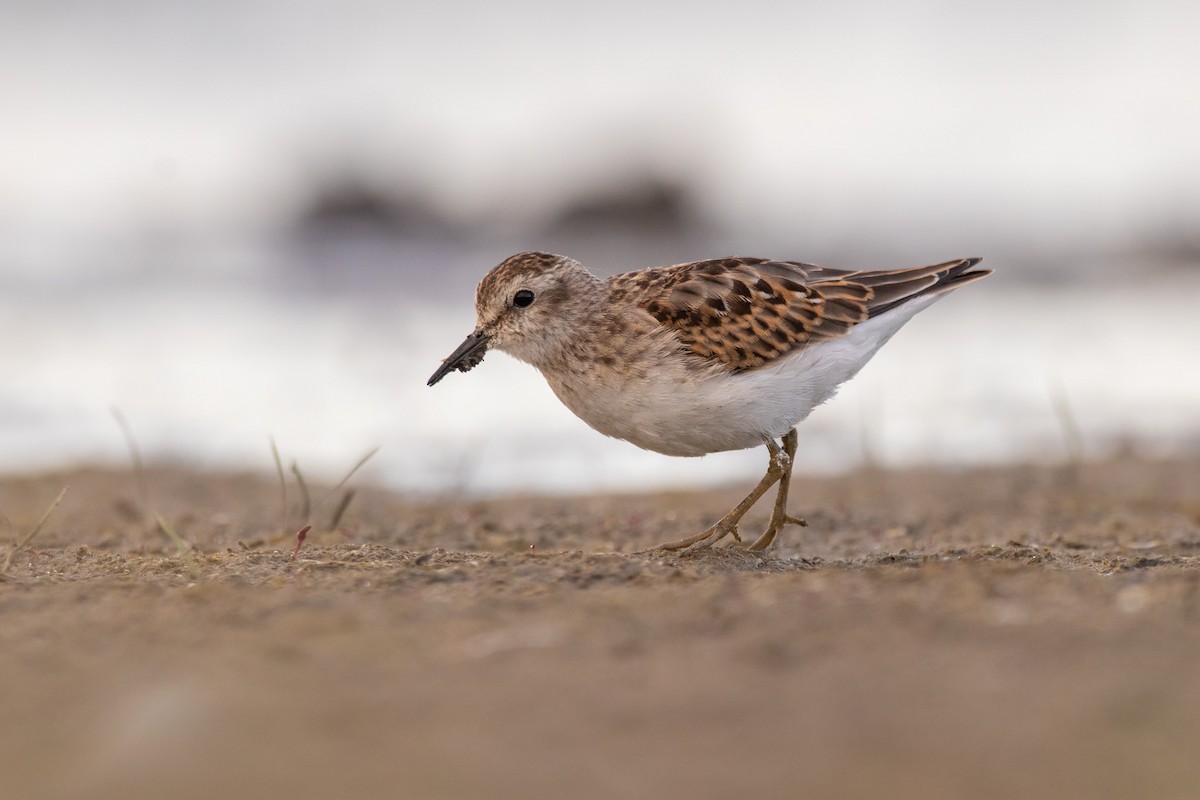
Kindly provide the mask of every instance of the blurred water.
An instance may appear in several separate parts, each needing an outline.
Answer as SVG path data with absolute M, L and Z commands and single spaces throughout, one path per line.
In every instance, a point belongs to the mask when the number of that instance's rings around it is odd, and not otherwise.
M 335 479 L 371 447 L 381 446 L 366 476 L 403 489 L 485 492 L 519 489 L 573 491 L 691 485 L 746 478 L 762 469 L 764 454 L 755 450 L 688 460 L 660 456 L 596 434 L 563 409 L 535 370 L 496 352 L 469 375 L 454 373 L 434 389 L 424 386 L 429 374 L 473 326 L 473 282 L 505 254 L 445 248 L 397 259 L 394 272 L 373 272 L 360 283 L 285 269 L 295 254 L 273 246 L 227 253 L 260 267 L 250 271 L 182 270 L 169 280 L 128 274 L 74 289 L 48 281 L 0 282 L 0 341 L 5 341 L 0 389 L 0 469 L 23 471 L 86 462 L 129 463 L 113 407 L 129 419 L 147 459 L 177 459 L 204 467 L 273 470 L 268 435 L 308 473 Z M 937 304 L 914 319 L 840 395 L 801 427 L 800 470 L 839 470 L 862 462 L 972 464 L 1021 459 L 1065 459 L 1064 421 L 1054 407 L 1065 404 L 1087 456 L 1098 457 L 1127 442 L 1160 454 L 1200 448 L 1200 370 L 1195 369 L 1200 319 L 1194 312 L 1200 272 L 1048 287 L 1016 280 L 1000 272 Z
M 753 475 L 763 464 L 760 452 L 672 460 L 596 435 L 562 408 L 537 374 L 501 355 L 430 390 L 423 381 L 471 327 L 473 283 L 509 252 L 535 248 L 567 253 L 609 270 L 735 253 L 880 267 L 983 254 L 1000 273 L 923 313 L 802 430 L 801 468 L 829 471 L 862 461 L 968 463 L 1065 456 L 1065 429 L 1078 426 L 1086 455 L 1099 456 L 1127 441 L 1160 453 L 1198 447 L 1200 322 L 1194 312 L 1200 245 L 1200 49 L 1193 46 L 1200 5 L 1179 0 L 1098 0 L 957 6 L 936 0 L 699 4 L 687 15 L 665 0 L 562 9 L 543 0 L 445 5 L 363 0 L 329 3 L 116 0 L 111 3 L 0 3 L 3 145 L 0 149 L 0 470 L 28 470 L 82 462 L 127 463 L 113 406 L 131 422 L 147 458 L 273 470 L 268 435 L 308 472 L 336 478 L 372 446 L 383 446 L 367 474 L 392 485 L 424 489 L 594 489 L 693 484 Z M 345 190 L 370 200 L 347 218 Z

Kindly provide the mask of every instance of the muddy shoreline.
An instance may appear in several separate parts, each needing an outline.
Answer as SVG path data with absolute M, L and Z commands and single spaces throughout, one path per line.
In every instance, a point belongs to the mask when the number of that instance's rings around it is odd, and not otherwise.
M 780 549 L 764 558 L 722 548 L 693 558 L 635 552 L 700 529 L 738 499 L 739 487 L 701 493 L 574 497 L 430 498 L 360 488 L 335 531 L 324 525 L 338 498 L 312 514 L 315 527 L 292 562 L 298 508 L 282 509 L 278 485 L 269 477 L 151 469 L 144 495 L 128 473 L 91 470 L 0 479 L 0 560 L 18 532 L 28 531 L 64 484 L 71 492 L 31 547 L 15 555 L 0 582 L 0 780 L 10 797 L 410 796 L 415 797 L 797 797 L 1192 797 L 1200 779 L 1200 511 L 1200 461 L 1119 460 L 1069 469 L 1028 466 L 967 471 L 863 471 L 837 478 L 796 478 L 792 501 L 811 526 L 785 530 Z M 183 554 L 149 519 L 158 513 L 192 548 Z M 748 517 L 746 533 L 766 523 L 766 507 Z

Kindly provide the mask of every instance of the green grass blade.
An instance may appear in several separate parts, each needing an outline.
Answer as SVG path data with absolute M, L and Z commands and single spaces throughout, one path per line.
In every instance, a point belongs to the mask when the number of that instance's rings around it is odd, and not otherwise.
M 34 528 L 19 541 L 15 545 L 10 551 L 0 569 L 0 573 L 7 572 L 12 560 L 16 553 L 28 546 L 42 530 L 50 517 L 57 508 L 65 496 L 69 487 L 64 487 L 43 515 Z
M 174 543 L 187 566 L 194 579 L 200 579 L 201 571 L 190 546 L 186 543 L 160 515 L 156 515 L 156 521 L 161 531 Z

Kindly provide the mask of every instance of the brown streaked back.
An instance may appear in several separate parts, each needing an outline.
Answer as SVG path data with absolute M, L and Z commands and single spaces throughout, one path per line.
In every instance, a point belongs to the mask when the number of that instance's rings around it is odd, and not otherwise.
M 631 299 L 663 325 L 675 331 L 686 348 L 705 359 L 739 372 L 759 368 L 810 344 L 840 337 L 863 321 L 892 310 L 921 296 L 944 293 L 990 274 L 990 270 L 973 270 L 981 259 L 966 258 L 929 266 L 889 270 L 841 270 L 800 263 L 750 258 L 725 258 L 649 269 L 618 275 L 609 280 L 613 296 Z

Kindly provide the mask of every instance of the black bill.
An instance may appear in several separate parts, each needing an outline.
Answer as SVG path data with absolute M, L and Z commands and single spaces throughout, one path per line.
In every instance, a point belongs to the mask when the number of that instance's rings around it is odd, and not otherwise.
M 465 372 L 477 366 L 483 359 L 486 352 L 490 337 L 480 332 L 475 332 L 468 336 L 464 342 L 448 357 L 444 361 L 427 382 L 428 387 L 434 385 L 449 373 L 455 370 Z

